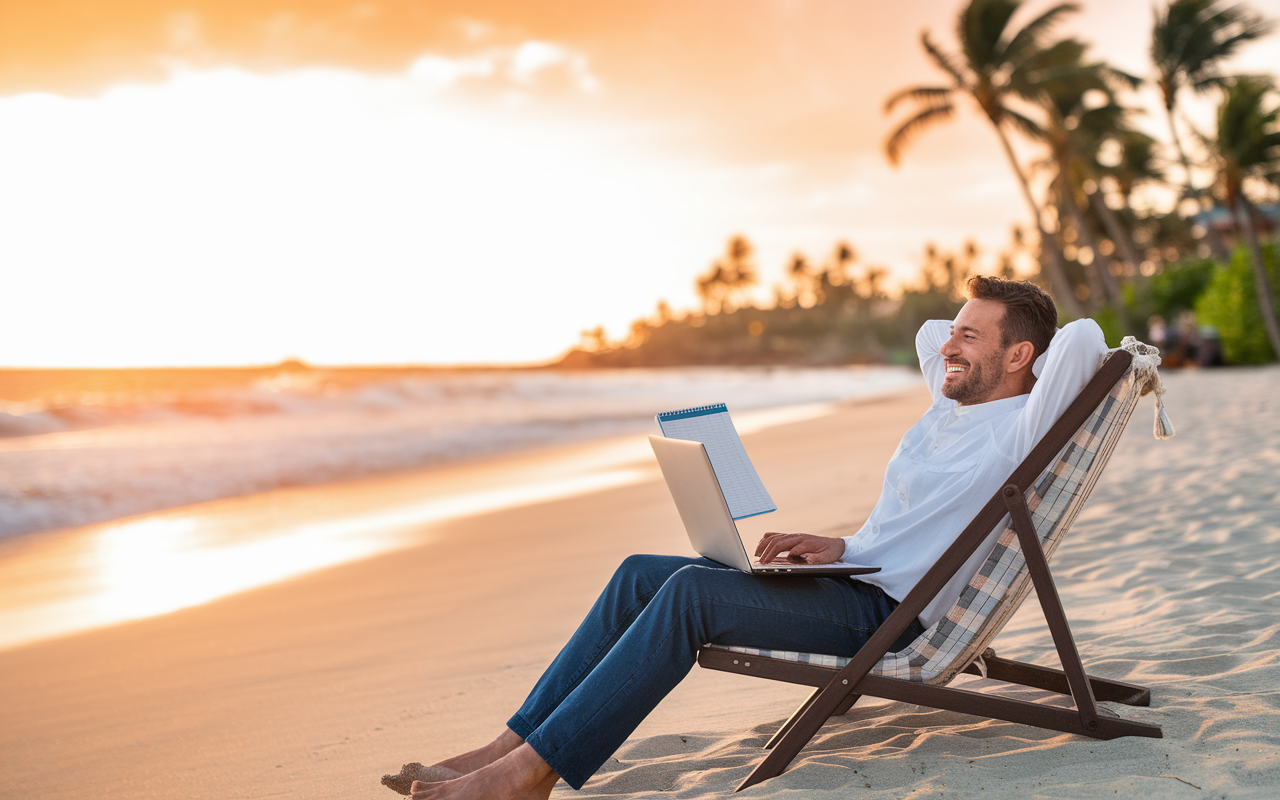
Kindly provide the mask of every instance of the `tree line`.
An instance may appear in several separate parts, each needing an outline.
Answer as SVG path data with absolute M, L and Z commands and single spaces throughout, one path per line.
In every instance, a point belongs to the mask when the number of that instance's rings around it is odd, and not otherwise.
M 1061 22 L 1080 9 L 1074 2 L 1055 5 L 1021 26 L 1013 24 L 1023 0 L 970 0 L 956 19 L 954 47 L 942 46 L 928 30 L 921 35 L 922 52 L 944 79 L 936 84 L 904 87 L 884 100 L 886 114 L 902 113 L 884 142 L 885 157 L 897 166 L 919 136 L 965 112 L 979 113 L 999 139 L 1032 221 L 1025 233 L 1016 227 L 1008 249 L 987 258 L 971 243 L 955 254 L 926 246 L 918 279 L 892 301 L 884 291 L 885 269 L 859 264 L 855 248 L 841 241 L 820 265 L 796 254 L 786 268 L 787 285 L 775 287 L 771 306 L 757 308 L 748 297 L 759 278 L 752 246 L 744 236 L 731 237 L 724 254 L 695 282 L 702 308 L 676 316 L 662 303 L 653 317 L 636 321 L 624 342 L 608 342 L 600 329 L 584 334 L 584 346 L 566 355 L 565 365 L 647 365 L 721 363 L 830 363 L 911 361 L 910 339 L 923 319 L 951 316 L 959 308 L 964 280 L 975 270 L 1013 275 L 1019 259 L 1032 265 L 1024 274 L 1051 291 L 1064 319 L 1095 317 L 1114 345 L 1123 334 L 1150 336 L 1154 320 L 1195 311 L 1221 340 L 1228 362 L 1273 361 L 1280 352 L 1280 327 L 1275 316 L 1280 273 L 1274 236 L 1280 216 L 1280 94 L 1271 75 L 1229 75 L 1224 65 L 1246 45 L 1270 34 L 1276 25 L 1242 4 L 1229 5 L 1219 0 L 1175 0 L 1155 9 L 1150 37 L 1150 78 L 1130 74 L 1093 55 L 1086 41 L 1054 34 Z M 1159 89 L 1170 139 L 1165 143 L 1136 128 L 1132 95 L 1150 82 Z M 1211 96 L 1216 106 L 1213 130 L 1197 131 L 1180 112 L 1188 93 Z M 1180 198 L 1173 210 L 1159 214 L 1135 200 L 1146 187 L 1172 187 Z M 1013 145 L 1015 137 L 1033 146 L 1038 157 L 1030 164 L 1020 161 Z M 1048 187 L 1038 197 L 1033 184 L 1037 174 Z

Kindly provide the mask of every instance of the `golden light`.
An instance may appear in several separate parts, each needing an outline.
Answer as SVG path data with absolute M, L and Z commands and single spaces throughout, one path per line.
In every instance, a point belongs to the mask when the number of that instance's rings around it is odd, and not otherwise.
M 634 442 L 606 443 L 571 462 L 550 465 L 552 478 L 449 495 L 425 501 L 300 523 L 296 515 L 284 515 L 293 522 L 282 524 L 272 510 L 269 497 L 249 500 L 233 514 L 220 514 L 205 506 L 55 533 L 59 543 L 34 549 L 28 558 L 19 547 L 0 561 L 0 649 L 77 632 L 168 613 L 329 567 L 429 541 L 431 525 L 448 520 L 632 484 L 654 477 L 651 469 L 618 466 L 620 460 L 636 457 Z

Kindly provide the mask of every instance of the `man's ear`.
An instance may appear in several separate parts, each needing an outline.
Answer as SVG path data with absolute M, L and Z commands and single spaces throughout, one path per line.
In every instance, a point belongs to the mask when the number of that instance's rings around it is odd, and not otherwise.
M 1025 369 L 1029 369 L 1035 360 L 1035 349 L 1033 344 L 1027 341 L 1023 341 L 1011 346 L 1006 352 L 1006 372 L 1015 373 Z

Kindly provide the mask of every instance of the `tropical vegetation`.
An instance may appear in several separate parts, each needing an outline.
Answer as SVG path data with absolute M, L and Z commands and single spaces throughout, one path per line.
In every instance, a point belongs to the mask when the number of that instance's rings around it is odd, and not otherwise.
M 912 337 L 921 320 L 955 314 L 969 273 L 994 271 L 1036 280 L 1054 295 L 1064 320 L 1089 316 L 1099 321 L 1113 346 L 1125 334 L 1191 338 L 1206 337 L 1229 364 L 1274 361 L 1280 352 L 1276 231 L 1280 220 L 1280 96 L 1271 77 L 1229 73 L 1230 58 L 1273 30 L 1273 23 L 1245 6 L 1216 0 L 1171 0 L 1153 10 L 1149 76 L 1129 74 L 1097 56 L 1083 39 L 1057 34 L 1080 7 L 1062 2 L 1028 17 L 1023 0 L 969 0 L 955 19 L 954 42 L 946 45 L 926 30 L 920 40 L 924 58 L 939 72 L 940 82 L 903 87 L 884 100 L 885 112 L 896 116 L 885 139 L 884 154 L 893 166 L 910 157 L 911 145 L 960 113 L 976 113 L 998 139 L 1030 216 L 1001 253 L 981 253 L 970 243 L 954 254 L 928 244 L 923 250 L 919 277 L 893 298 L 886 291 L 887 270 L 860 262 L 853 246 L 842 242 L 817 266 L 798 253 L 787 263 L 785 285 L 775 286 L 770 303 L 751 301 L 759 273 L 750 241 L 742 235 L 731 238 L 724 254 L 695 282 L 702 307 L 678 315 L 662 303 L 653 317 L 635 321 L 625 341 L 609 342 L 601 330 L 584 333 L 584 344 L 563 361 L 567 365 L 907 362 L 913 359 Z M 1165 111 L 1169 142 L 1163 142 L 1140 129 L 1134 93 L 1153 87 Z M 1218 107 L 1211 130 L 1198 130 L 1180 113 L 1187 92 L 1211 97 Z M 1152 189 L 1171 199 L 1166 210 L 1153 210 Z M 1174 359 L 1192 354 L 1169 350 Z

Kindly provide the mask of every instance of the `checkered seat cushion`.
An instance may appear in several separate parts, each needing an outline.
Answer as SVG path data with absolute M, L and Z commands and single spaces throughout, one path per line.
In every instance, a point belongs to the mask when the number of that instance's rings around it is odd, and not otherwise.
M 871 671 L 874 675 L 944 685 L 976 659 L 1000 631 L 1031 589 L 1029 574 L 1014 530 L 1006 515 L 1004 528 L 991 552 L 948 613 L 904 650 L 884 656 Z M 1026 493 L 1027 503 L 1047 557 L 1052 555 L 1089 496 L 1141 395 L 1151 390 L 1162 391 L 1156 370 L 1159 360 L 1156 350 L 1127 337 L 1121 347 L 1135 356 L 1132 365 L 1056 459 Z M 849 663 L 850 657 L 711 645 L 707 647 L 759 657 L 773 658 L 839 669 Z M 1168 420 L 1157 406 L 1157 436 Z

